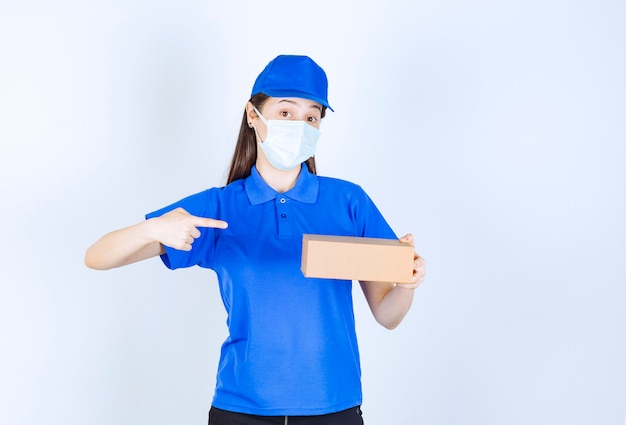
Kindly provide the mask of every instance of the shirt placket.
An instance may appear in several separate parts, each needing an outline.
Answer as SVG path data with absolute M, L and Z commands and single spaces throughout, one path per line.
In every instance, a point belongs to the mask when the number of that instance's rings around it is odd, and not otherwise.
M 294 227 L 292 214 L 291 209 L 291 204 L 293 201 L 284 196 L 281 195 L 276 198 L 275 204 L 276 203 L 277 218 L 279 237 L 292 237 L 294 234 Z

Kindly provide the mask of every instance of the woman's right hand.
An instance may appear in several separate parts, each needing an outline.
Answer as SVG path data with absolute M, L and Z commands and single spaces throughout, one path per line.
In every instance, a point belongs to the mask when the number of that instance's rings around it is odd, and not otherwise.
M 200 236 L 200 227 L 225 228 L 229 226 L 226 222 L 215 219 L 193 216 L 180 207 L 159 217 L 149 219 L 128 227 L 111 232 L 105 235 L 88 248 L 85 257 L 85 263 L 87 267 L 100 270 L 104 270 L 119 267 L 159 255 L 164 253 L 164 245 L 179 250 L 190 251 L 194 240 Z
M 159 217 L 153 218 L 154 222 L 153 230 L 155 233 L 153 237 L 155 241 L 157 241 L 164 245 L 178 250 L 187 251 L 191 251 L 194 240 L 198 238 L 202 232 L 197 228 L 215 228 L 224 229 L 228 227 L 228 223 L 224 221 L 215 219 L 195 216 L 191 215 L 184 209 L 179 207 Z

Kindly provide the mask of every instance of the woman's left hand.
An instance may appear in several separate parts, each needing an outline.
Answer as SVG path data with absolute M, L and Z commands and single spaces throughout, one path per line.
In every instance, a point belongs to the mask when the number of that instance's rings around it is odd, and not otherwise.
M 408 289 L 415 289 L 424 281 L 426 273 L 426 261 L 415 252 L 414 257 L 413 276 L 410 282 L 406 283 L 397 283 L 397 286 Z M 404 236 L 400 238 L 400 241 L 414 246 L 414 240 L 413 235 L 409 233 Z

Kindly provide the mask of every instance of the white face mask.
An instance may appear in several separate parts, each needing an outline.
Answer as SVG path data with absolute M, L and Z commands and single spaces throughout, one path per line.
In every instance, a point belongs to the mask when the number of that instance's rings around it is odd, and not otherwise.
M 320 131 L 303 121 L 281 120 L 266 120 L 256 108 L 254 110 L 267 127 L 267 133 L 265 141 L 261 141 L 257 133 L 258 144 L 271 164 L 276 168 L 280 170 L 289 170 L 299 165 L 314 155 L 316 149 L 317 141 L 320 135 Z

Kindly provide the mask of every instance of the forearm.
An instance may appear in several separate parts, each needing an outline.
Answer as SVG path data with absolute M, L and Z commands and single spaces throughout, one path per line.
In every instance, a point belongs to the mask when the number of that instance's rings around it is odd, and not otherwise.
M 361 282 L 361 286 L 375 319 L 383 326 L 389 329 L 394 329 L 400 324 L 410 308 L 413 300 L 415 289 L 421 284 L 425 277 L 426 271 L 426 263 L 424 259 L 415 253 L 414 255 L 413 274 L 410 281 L 398 284 L 377 282 Z M 413 237 L 410 233 L 400 238 L 401 242 L 407 243 L 413 246 Z
M 158 255 L 163 252 L 162 245 L 154 238 L 151 220 L 146 220 L 132 226 L 111 232 L 102 237 L 87 250 L 85 257 L 85 264 L 87 267 L 99 270 L 105 270 L 122 266 Z
M 389 283 L 377 282 L 360 282 L 373 315 L 377 322 L 388 329 L 395 329 L 401 322 L 411 307 L 414 295 L 414 289 L 407 288 Z
M 388 329 L 395 329 L 401 322 L 411 307 L 414 295 L 414 289 L 408 289 L 401 286 L 395 286 L 381 301 L 378 307 L 378 311 L 376 315 L 376 320 L 383 326 Z

